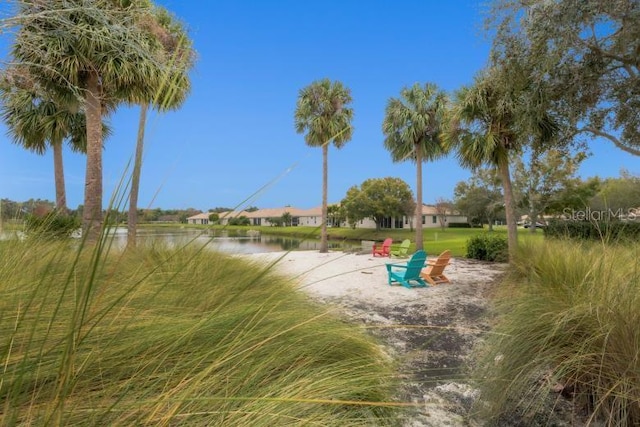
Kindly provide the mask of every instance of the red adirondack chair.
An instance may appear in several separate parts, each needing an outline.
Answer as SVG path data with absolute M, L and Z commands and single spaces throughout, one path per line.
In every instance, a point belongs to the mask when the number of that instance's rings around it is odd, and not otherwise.
M 381 247 L 379 243 L 374 243 L 372 253 L 373 256 L 388 257 L 390 256 L 390 248 L 392 243 L 392 239 L 388 238 L 383 241 Z

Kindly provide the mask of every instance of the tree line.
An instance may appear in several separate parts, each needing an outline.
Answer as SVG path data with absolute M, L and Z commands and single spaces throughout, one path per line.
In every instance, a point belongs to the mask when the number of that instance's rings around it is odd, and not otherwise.
M 12 221 L 21 222 L 30 216 L 44 217 L 56 211 L 56 202 L 44 199 L 29 199 L 25 201 L 16 201 L 5 198 L 0 200 L 0 220 L 7 222 Z M 138 209 L 137 216 L 139 222 L 167 222 L 186 223 L 188 217 L 201 213 L 202 211 L 194 208 L 178 209 L 170 209 L 155 208 L 151 209 Z M 112 222 L 117 223 L 126 223 L 129 217 L 128 210 L 112 210 L 110 214 Z M 66 215 L 75 217 L 82 218 L 84 209 L 84 205 L 80 205 L 73 209 L 67 209 Z

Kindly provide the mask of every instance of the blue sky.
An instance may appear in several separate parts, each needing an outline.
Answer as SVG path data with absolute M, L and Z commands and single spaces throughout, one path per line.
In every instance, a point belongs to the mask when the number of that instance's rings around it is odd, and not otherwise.
M 321 204 L 322 150 L 306 146 L 302 135 L 295 133 L 293 115 L 299 90 L 319 78 L 339 80 L 352 91 L 355 115 L 353 139 L 340 150 L 329 150 L 329 202 L 339 202 L 350 187 L 370 178 L 399 177 L 415 189 L 415 166 L 410 162 L 394 164 L 384 147 L 381 126 L 387 99 L 398 96 L 402 87 L 431 81 L 450 93 L 472 81 L 474 74 L 485 66 L 490 45 L 482 30 L 484 3 L 473 1 L 380 1 L 336 0 L 314 1 L 206 1 L 158 0 L 186 23 L 199 56 L 192 74 L 192 93 L 180 111 L 149 115 L 139 202 L 141 208 L 195 208 L 203 210 L 219 206 L 236 207 L 265 185 L 269 186 L 245 204 L 266 208 L 290 205 L 307 209 Z M 13 145 L 0 124 L 0 197 L 19 201 L 33 198 L 55 200 L 52 153 L 39 156 Z M 109 119 L 115 134 L 106 141 L 104 155 L 105 205 L 123 176 L 134 151 L 139 108 L 122 107 Z M 455 184 L 471 176 L 451 157 L 423 164 L 423 199 L 427 204 L 441 197 L 452 198 Z M 617 176 L 621 167 L 640 174 L 640 162 L 602 139 L 590 143 L 594 155 L 582 164 L 581 176 Z M 64 153 L 68 206 L 74 208 L 83 203 L 85 157 L 68 151 Z

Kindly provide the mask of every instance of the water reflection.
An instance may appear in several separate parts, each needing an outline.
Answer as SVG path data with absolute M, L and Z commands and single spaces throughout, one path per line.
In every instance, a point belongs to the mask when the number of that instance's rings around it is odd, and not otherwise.
M 165 244 L 171 247 L 179 247 L 187 244 L 204 245 L 208 248 L 213 250 L 230 253 L 258 253 L 297 250 L 320 250 L 320 240 L 302 239 L 269 235 L 249 235 L 244 231 L 210 230 L 198 230 L 186 228 L 144 228 L 137 230 L 137 241 L 139 245 L 159 243 Z M 113 239 L 113 246 L 122 247 L 126 246 L 127 232 L 126 228 L 115 228 L 110 234 Z M 329 249 L 340 250 L 351 248 L 351 243 L 329 241 Z

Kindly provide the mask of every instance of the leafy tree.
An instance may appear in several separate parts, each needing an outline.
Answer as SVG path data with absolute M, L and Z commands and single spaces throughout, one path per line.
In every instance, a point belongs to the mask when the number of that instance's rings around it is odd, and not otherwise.
M 288 212 L 284 212 L 281 217 L 281 221 L 284 226 L 291 226 L 292 224 L 293 219 L 291 214 Z
M 244 211 L 249 212 L 254 212 L 258 210 L 259 210 L 259 208 L 255 206 L 251 206 L 249 207 L 244 209 Z M 234 209 L 227 209 L 227 211 L 231 211 Z
M 447 216 L 452 212 L 453 204 L 451 201 L 440 197 L 436 201 L 435 208 L 440 226 L 443 231 L 447 225 Z
M 342 222 L 346 220 L 346 214 L 343 206 L 339 204 L 328 205 L 328 217 L 329 224 L 333 227 L 341 227 Z
M 448 99 L 444 93 L 434 84 L 428 83 L 423 86 L 416 84 L 410 88 L 402 88 L 399 98 L 390 98 L 387 104 L 382 128 L 385 136 L 384 145 L 390 151 L 394 163 L 409 160 L 416 162 L 416 209 L 415 213 L 416 223 L 416 246 L 418 250 L 423 249 L 422 216 L 422 162 L 428 160 L 434 160 L 446 154 L 441 137 Z
M 210 223 L 217 223 L 219 220 L 219 214 L 214 212 L 210 213 L 208 218 Z
M 592 210 L 607 211 L 613 214 L 626 214 L 628 210 L 640 208 L 640 176 L 635 176 L 627 171 L 623 170 L 620 177 L 616 178 L 609 178 L 603 181 L 598 191 L 592 199 L 589 204 Z
M 379 178 L 369 179 L 363 182 L 360 187 L 354 186 L 349 189 L 346 196 L 341 202 L 350 223 L 354 224 L 358 221 L 366 218 L 370 218 L 374 220 L 376 224 L 376 229 L 380 230 L 384 219 L 390 217 L 396 217 L 409 216 L 413 213 L 415 206 L 413 195 L 410 188 L 405 182 L 398 178 L 387 177 L 385 178 Z
M 581 163 L 587 156 L 582 152 L 571 154 L 568 150 L 555 148 L 543 151 L 534 147 L 528 151 L 528 163 L 521 158 L 516 158 L 514 162 L 514 185 L 518 205 L 526 210 L 530 221 L 534 224 L 538 219 L 539 215 L 544 213 L 555 198 L 562 194 L 564 188 L 570 185 L 576 179 L 575 175 Z M 530 232 L 535 233 L 537 228 L 529 227 Z
M 190 81 L 187 73 L 192 66 L 194 57 L 193 50 L 182 26 L 164 8 L 154 7 L 150 13 L 141 17 L 138 22 L 140 26 L 151 38 L 156 40 L 154 53 L 159 64 L 163 65 L 164 69 L 155 82 L 156 88 L 153 98 L 145 98 L 144 94 L 138 101 L 140 108 L 139 124 L 133 171 L 131 180 L 130 203 L 128 218 L 128 229 L 127 246 L 134 247 L 136 244 L 137 206 L 144 145 L 144 134 L 146 123 L 147 111 L 149 104 L 161 111 L 178 108 L 184 101 L 190 88 Z
M 233 208 L 221 207 L 217 207 L 210 209 L 207 211 L 217 213 L 228 212 L 233 211 Z M 252 211 L 246 210 L 247 212 L 251 212 Z
M 504 208 L 504 198 L 500 186 L 500 181 L 494 169 L 482 168 L 477 168 L 468 182 L 463 181 L 456 184 L 454 191 L 455 206 L 466 215 L 471 224 L 488 224 L 489 230 L 493 230 L 493 225 L 498 215 Z
M 314 82 L 300 91 L 294 115 L 296 132 L 305 133 L 305 142 L 311 147 L 322 147 L 323 168 L 322 189 L 322 215 L 320 253 L 328 253 L 327 226 L 326 222 L 328 214 L 327 200 L 328 182 L 328 149 L 330 142 L 339 149 L 352 138 L 352 128 L 353 110 L 349 105 L 352 100 L 350 92 L 340 81 L 332 82 L 328 79 L 323 79 Z
M 546 209 L 546 213 L 559 216 L 566 215 L 571 216 L 572 212 L 585 209 L 589 205 L 591 200 L 598 192 L 602 184 L 601 179 L 595 176 L 584 181 L 579 178 L 567 182 L 564 188 L 555 196 Z
M 102 220 L 102 119 L 108 109 L 114 108 L 121 102 L 135 103 L 142 99 L 152 99 L 165 68 L 157 59 L 155 46 L 157 41 L 142 30 L 139 21 L 150 12 L 151 4 L 145 0 L 88 2 L 79 0 L 55 0 L 40 2 L 21 0 L 15 21 L 19 26 L 11 51 L 15 60 L 27 66 L 30 74 L 44 87 L 74 101 L 86 113 L 87 151 L 83 221 L 83 229 L 91 240 L 98 236 Z
M 488 25 L 498 30 L 494 42 L 494 50 L 502 51 L 505 56 L 527 57 L 527 61 L 534 66 L 530 70 L 534 78 L 545 81 L 551 88 L 556 102 L 555 109 L 571 123 L 575 131 L 607 139 L 623 150 L 635 155 L 640 155 L 640 65 L 638 58 L 640 51 L 640 3 L 636 0 L 554 0 L 495 0 Z

